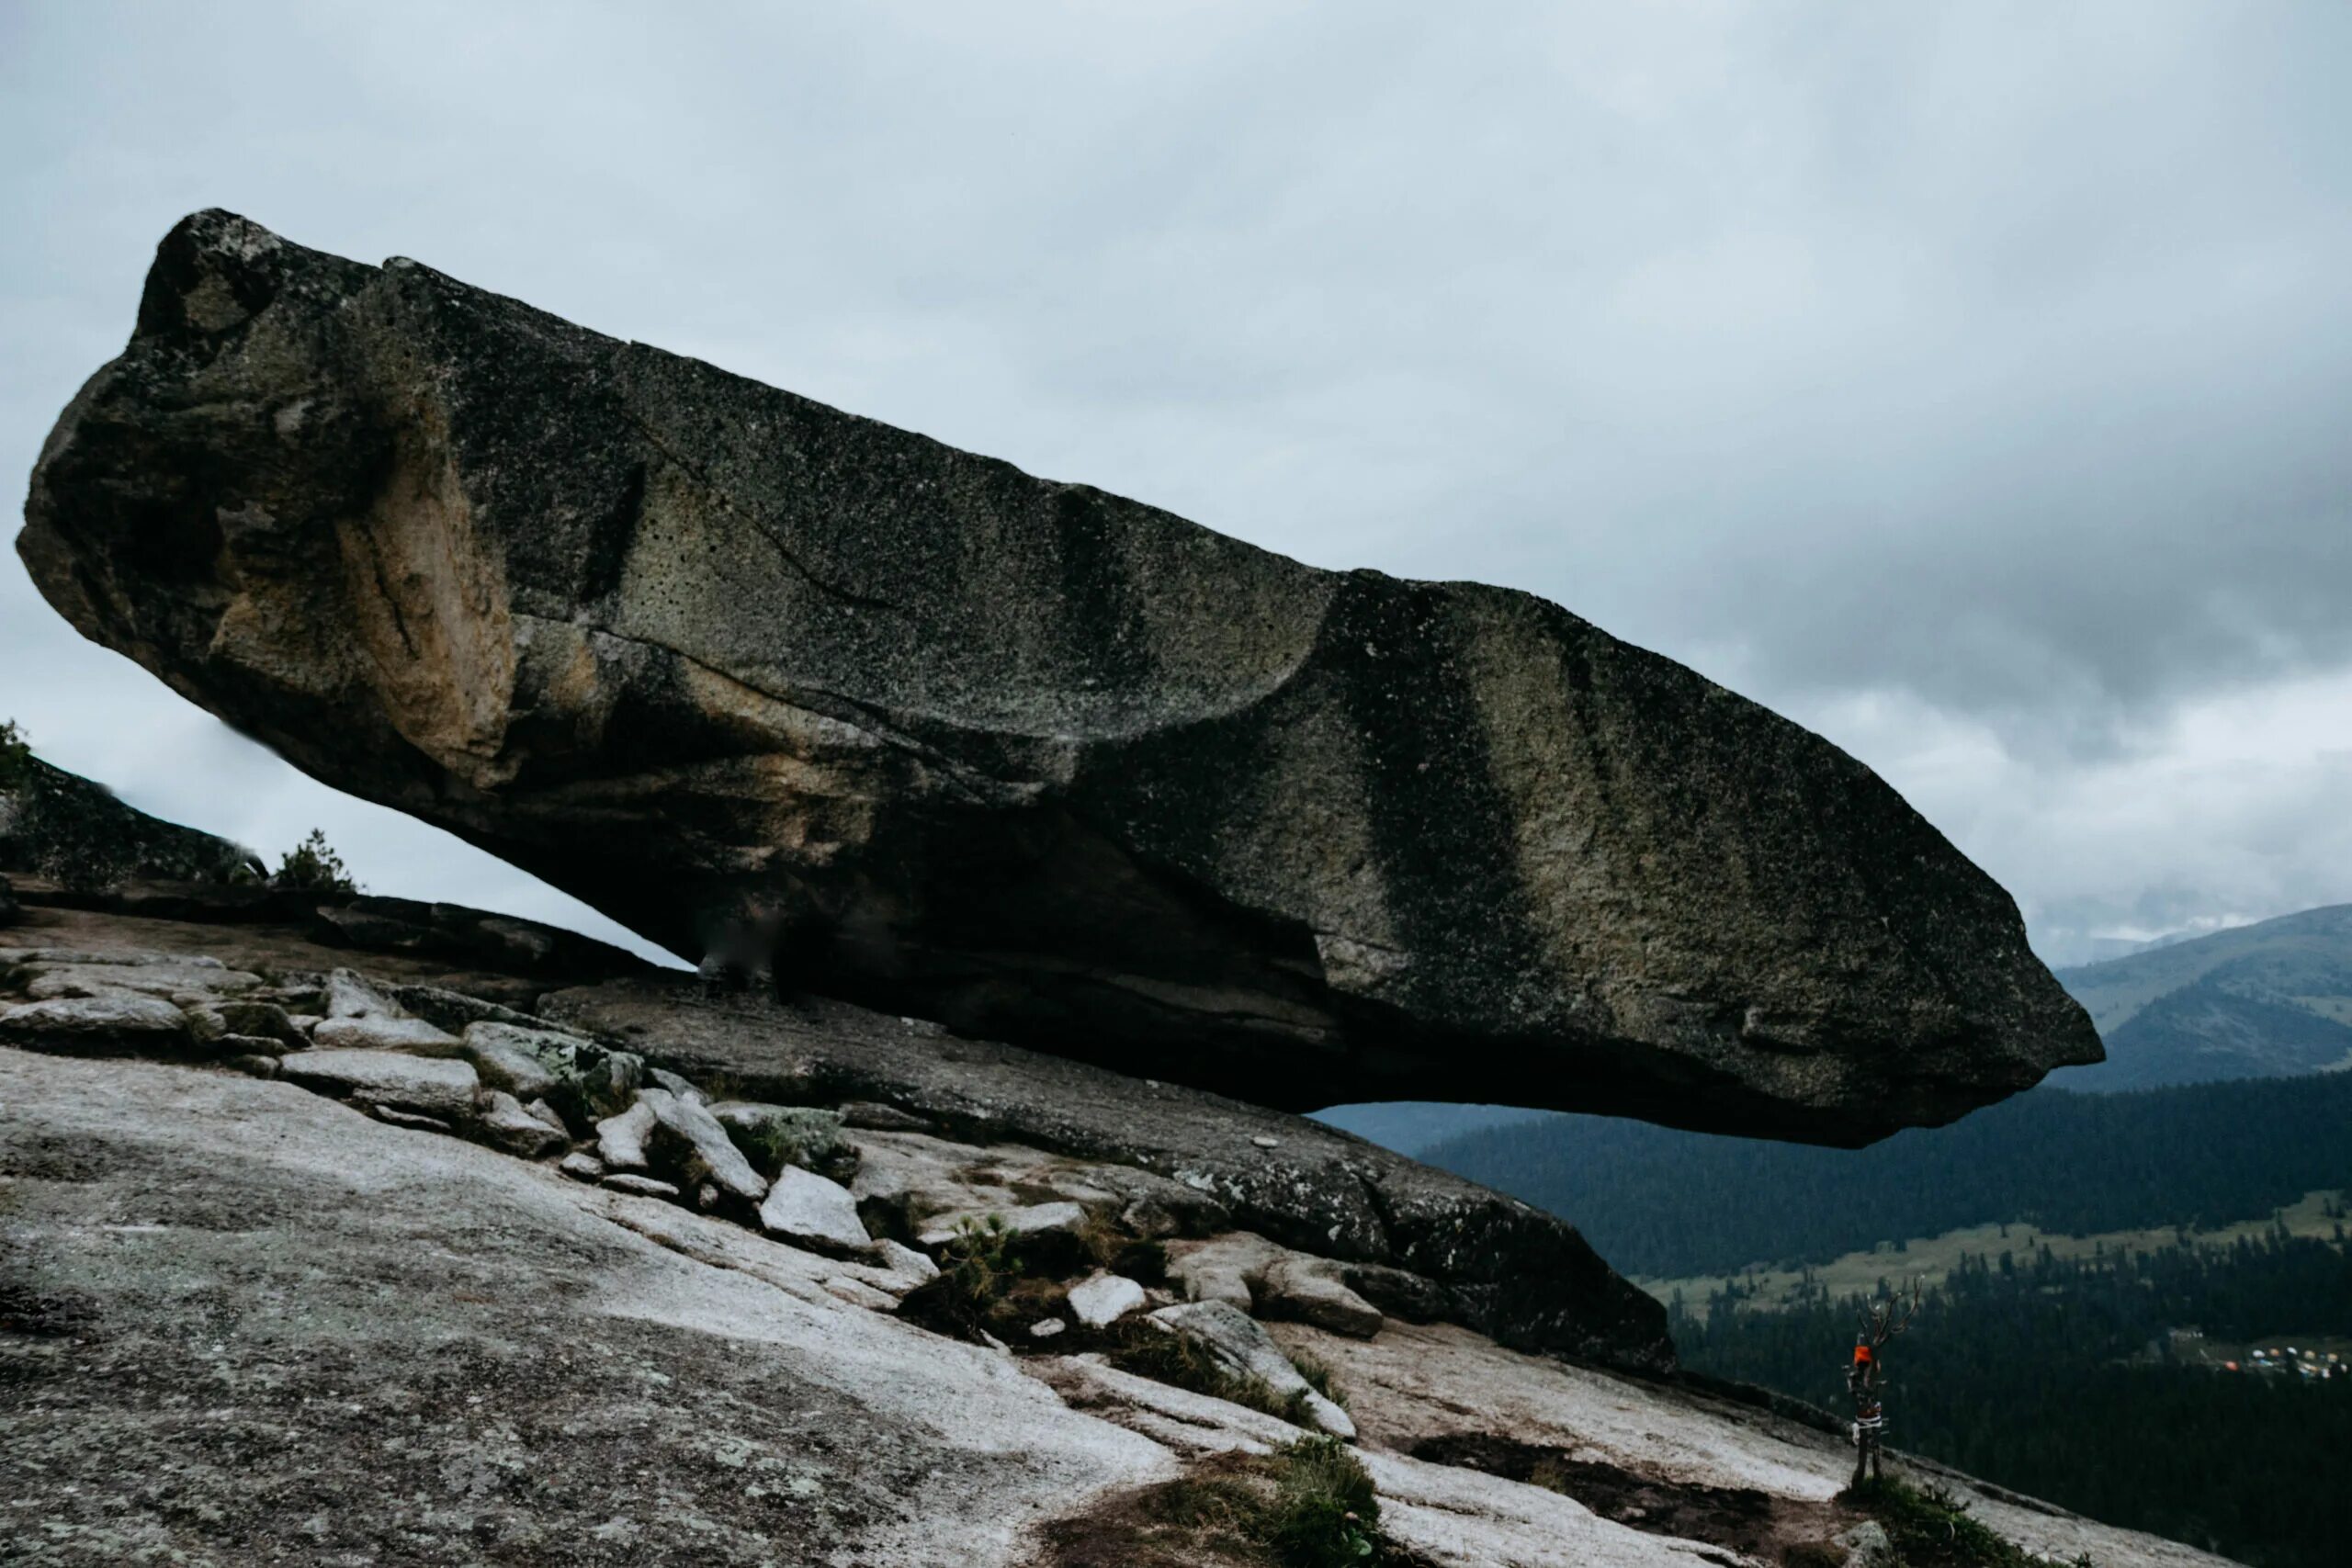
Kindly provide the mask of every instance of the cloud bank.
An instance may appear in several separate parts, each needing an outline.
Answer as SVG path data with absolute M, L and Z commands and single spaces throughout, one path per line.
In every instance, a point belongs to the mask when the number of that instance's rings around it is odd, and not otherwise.
M 1314 562 L 1523 586 L 1795 716 L 1869 761 L 2018 895 L 2043 951 L 2352 899 L 2346 750 L 2352 691 L 2352 114 L 2334 75 L 2352 41 L 2352 9 L 2330 4 L 2227 7 L 2137 0 L 2069 6 L 1091 6 L 613 7 L 15 6 L 0 14 L 0 199 L 16 240 L 0 261 L 0 468 L 26 473 L 54 413 L 124 336 L 152 244 L 184 210 L 228 205 L 308 243 L 371 260 L 401 253 L 557 311 L 1059 477 L 1103 485 Z M 0 699 L 55 761 L 113 781 L 139 804 L 278 850 L 319 821 L 371 884 L 598 925 L 561 897 L 418 825 L 323 791 L 67 631 L 9 561 L 0 566 Z

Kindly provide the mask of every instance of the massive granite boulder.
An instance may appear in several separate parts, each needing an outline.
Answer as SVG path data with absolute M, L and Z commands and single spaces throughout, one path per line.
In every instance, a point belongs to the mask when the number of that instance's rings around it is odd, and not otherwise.
M 188 218 L 160 246 L 130 347 L 76 396 L 41 453 L 17 547 L 42 592 L 74 624 L 331 784 L 446 826 L 688 957 L 752 941 L 779 953 L 788 983 L 1283 1107 L 1385 1098 L 1468 1099 L 1624 1112 L 1680 1124 L 1851 1144 L 1955 1115 L 2100 1053 L 2087 1020 L 2028 951 L 2014 903 L 1863 765 L 1794 724 L 1523 592 L 1314 570 L 1090 487 L 1057 483 L 653 349 L 601 336 L 402 259 L 375 268 L 298 247 L 230 213 Z

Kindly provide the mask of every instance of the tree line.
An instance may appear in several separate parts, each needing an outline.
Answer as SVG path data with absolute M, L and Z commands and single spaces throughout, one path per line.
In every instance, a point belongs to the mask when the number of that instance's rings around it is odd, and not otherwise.
M 1789 1267 L 1975 1224 L 2007 1221 L 2064 1235 L 2220 1224 L 2261 1218 L 2312 1190 L 2352 1187 L 2352 1073 L 2195 1085 L 2108 1095 L 2041 1089 L 1984 1109 L 1946 1128 L 1907 1130 L 1863 1150 L 1841 1150 L 1684 1132 L 1615 1118 L 1557 1115 L 1481 1130 L 1435 1145 L 1420 1157 L 1555 1213 L 1579 1226 L 1600 1253 L 1623 1272 L 1661 1279 L 1720 1274 L 1755 1264 Z
M 2286 1341 L 2314 1333 L 2352 1333 L 2352 1266 L 2340 1241 L 2294 1237 L 2277 1228 L 2264 1237 L 2064 1259 L 2043 1248 L 1973 1258 L 1926 1295 L 1917 1322 L 1891 1351 L 1887 1442 L 2111 1523 L 2154 1532 L 2267 1568 L 2318 1568 L 2341 1562 L 2352 1536 L 2352 1489 L 2342 1484 L 2341 1457 L 2352 1451 L 2352 1374 L 2324 1380 L 2220 1371 L 2200 1362 L 2193 1340 L 2176 1343 L 2170 1330 L 2196 1326 L 2209 1342 Z M 1758 1310 L 1734 1280 L 1702 1302 L 1670 1302 L 1672 1330 L 1686 1362 L 1698 1370 L 1765 1385 L 1836 1410 L 1861 1300 L 1815 1293 L 1790 1309 Z

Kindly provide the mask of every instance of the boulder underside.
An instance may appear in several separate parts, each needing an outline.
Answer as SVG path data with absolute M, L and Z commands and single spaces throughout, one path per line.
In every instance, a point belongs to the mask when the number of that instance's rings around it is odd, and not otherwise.
M 74 624 L 332 784 L 428 819 L 564 888 L 667 948 L 980 1033 L 1290 1108 L 1387 1098 L 1472 1100 L 1630 1113 L 1685 1125 L 1848 1144 L 1954 1116 L 2099 1054 L 2087 1020 L 2029 952 L 2014 903 L 1864 766 L 1774 714 L 1523 592 L 1317 570 L 1092 488 L 1057 483 L 653 349 L 601 336 L 404 260 L 375 268 L 295 246 L 229 213 L 187 219 L 161 245 L 130 345 L 67 409 L 36 468 L 19 549 L 40 590 Z

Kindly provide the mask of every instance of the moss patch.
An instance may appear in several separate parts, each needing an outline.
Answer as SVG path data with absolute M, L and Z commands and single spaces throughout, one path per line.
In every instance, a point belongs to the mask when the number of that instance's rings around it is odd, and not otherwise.
M 1378 1529 L 1379 1505 L 1369 1475 L 1348 1447 L 1329 1438 L 1307 1438 L 1266 1456 L 1225 1454 L 1204 1461 L 1181 1479 L 1114 1495 L 1096 1510 L 1046 1527 L 1046 1562 L 1053 1568 L 1416 1568 L 1426 1561 L 1384 1539 Z

